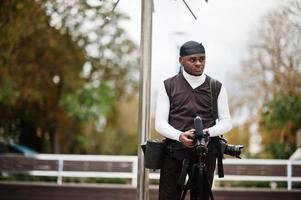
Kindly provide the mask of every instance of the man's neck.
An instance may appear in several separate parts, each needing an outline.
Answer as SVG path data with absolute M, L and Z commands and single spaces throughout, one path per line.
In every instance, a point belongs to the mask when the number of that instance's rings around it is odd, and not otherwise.
M 183 71 L 183 75 L 184 77 L 191 86 L 193 89 L 199 86 L 204 83 L 206 76 L 203 72 L 203 74 L 199 76 L 195 76 L 187 73 L 184 68 Z

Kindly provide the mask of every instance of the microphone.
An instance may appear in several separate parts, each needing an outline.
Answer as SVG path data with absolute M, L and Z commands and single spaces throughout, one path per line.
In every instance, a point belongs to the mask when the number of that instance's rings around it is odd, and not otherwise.
M 203 125 L 201 117 L 197 116 L 196 116 L 194 120 L 194 124 L 196 136 L 197 140 L 202 140 L 200 139 L 204 138 L 203 127 Z
M 207 146 L 206 140 L 206 136 L 203 132 L 203 125 L 201 117 L 197 116 L 196 116 L 194 120 L 196 144 L 196 149 L 197 155 L 201 157 L 205 156 L 208 151 Z

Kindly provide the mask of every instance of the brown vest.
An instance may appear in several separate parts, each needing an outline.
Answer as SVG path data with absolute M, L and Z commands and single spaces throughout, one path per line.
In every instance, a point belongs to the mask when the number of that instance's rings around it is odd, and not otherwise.
M 214 121 L 212 113 L 212 102 L 210 86 L 210 77 L 206 76 L 205 82 L 201 85 L 194 89 L 190 85 L 181 73 L 164 81 L 165 88 L 170 101 L 169 124 L 176 129 L 184 132 L 190 129 L 194 128 L 194 118 L 199 115 L 203 121 L 204 128 L 208 128 L 214 125 Z M 216 82 L 217 88 L 216 92 L 218 97 L 222 84 L 218 81 Z

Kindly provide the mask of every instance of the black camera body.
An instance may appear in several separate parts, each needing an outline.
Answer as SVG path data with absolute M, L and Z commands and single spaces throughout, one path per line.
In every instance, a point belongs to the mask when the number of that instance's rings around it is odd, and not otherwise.
M 242 145 L 234 145 L 228 144 L 227 140 L 224 138 L 220 137 L 220 141 L 221 149 L 223 155 L 225 154 L 241 159 L 240 155 L 241 153 L 241 149 L 245 147 Z

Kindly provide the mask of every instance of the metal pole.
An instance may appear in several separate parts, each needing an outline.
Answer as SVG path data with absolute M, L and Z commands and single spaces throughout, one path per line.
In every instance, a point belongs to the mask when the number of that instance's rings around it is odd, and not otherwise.
M 138 200 L 149 200 L 149 194 L 148 190 L 149 180 L 148 178 L 149 174 L 148 170 L 144 168 L 144 156 L 142 151 L 139 145 L 146 141 L 149 136 L 150 112 L 151 86 L 151 64 L 152 30 L 152 22 L 153 0 L 141 0 L 141 30 L 140 53 L 140 64 L 139 99 L 139 122 L 138 147 L 138 170 L 137 177 L 138 175 L 137 196 Z

